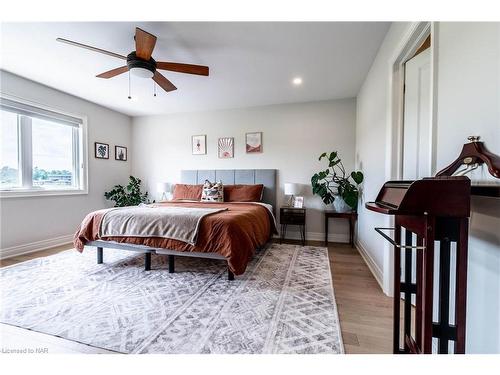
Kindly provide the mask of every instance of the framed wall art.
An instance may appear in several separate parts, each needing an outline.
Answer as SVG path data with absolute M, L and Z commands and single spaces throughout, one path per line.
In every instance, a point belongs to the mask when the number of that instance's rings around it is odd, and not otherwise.
M 246 147 L 246 153 L 260 153 L 263 151 L 262 144 L 262 132 L 253 132 L 251 133 L 246 133 L 245 137 Z
M 127 161 L 128 155 L 127 151 L 127 147 L 115 145 L 115 160 L 126 161 Z
M 223 159 L 226 158 L 233 158 L 234 156 L 234 138 L 232 137 L 226 137 L 222 138 L 218 138 L 218 157 Z
M 193 136 L 192 137 L 192 154 L 195 155 L 202 155 L 206 154 L 206 135 L 195 135 Z
M 302 196 L 295 196 L 294 199 L 293 203 L 293 207 L 298 208 L 303 208 L 304 206 L 304 197 Z
M 95 142 L 95 158 L 102 159 L 109 159 L 109 144 L 107 144 L 99 142 Z

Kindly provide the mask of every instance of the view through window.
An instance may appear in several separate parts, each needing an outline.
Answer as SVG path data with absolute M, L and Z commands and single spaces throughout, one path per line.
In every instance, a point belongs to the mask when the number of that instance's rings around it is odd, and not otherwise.
M 52 190 L 84 190 L 83 181 L 84 170 L 83 157 L 82 120 L 73 117 L 11 101 L 2 98 L 0 113 L 1 117 L 0 136 L 0 191 L 16 191 L 31 190 L 35 191 Z
M 34 118 L 32 121 L 32 152 L 33 168 L 32 177 L 34 186 L 49 188 L 61 188 L 74 186 L 72 138 L 73 136 L 73 127 Z

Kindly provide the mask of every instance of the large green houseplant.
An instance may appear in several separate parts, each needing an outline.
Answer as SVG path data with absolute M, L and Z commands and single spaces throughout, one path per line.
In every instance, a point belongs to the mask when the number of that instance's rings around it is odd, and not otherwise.
M 142 193 L 141 190 L 141 180 L 133 176 L 130 176 L 130 180 L 127 186 L 115 185 L 111 191 L 104 193 L 105 199 L 115 201 L 115 207 L 136 206 L 142 203 L 149 203 L 148 192 Z
M 312 176 L 311 181 L 313 194 L 320 196 L 326 205 L 333 203 L 336 196 L 341 197 L 344 201 L 352 210 L 356 210 L 359 197 L 359 186 L 362 182 L 364 177 L 362 172 L 358 171 L 353 171 L 348 175 L 337 152 L 333 150 L 330 154 L 326 153 L 321 154 L 318 160 L 320 161 L 324 158 L 328 160 L 328 165 L 327 169 L 320 171 Z

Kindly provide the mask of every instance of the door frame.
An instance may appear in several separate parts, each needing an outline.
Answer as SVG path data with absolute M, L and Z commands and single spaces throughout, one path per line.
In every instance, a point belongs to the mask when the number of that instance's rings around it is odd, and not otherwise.
M 386 180 L 394 180 L 401 179 L 403 175 L 403 131 L 404 109 L 404 96 L 405 62 L 411 58 L 429 35 L 431 36 L 430 55 L 431 70 L 430 137 L 429 169 L 433 176 L 436 172 L 436 129 L 437 117 L 436 113 L 437 103 L 437 40 L 438 22 L 412 22 L 406 31 L 388 62 L 389 69 L 388 76 L 389 81 L 388 90 L 388 98 L 386 111 L 387 115 L 386 143 L 385 172 Z M 384 249 L 383 280 L 383 290 L 388 295 L 393 296 L 393 262 L 394 256 L 392 247 L 387 243 Z M 390 217 L 388 221 L 389 226 L 394 226 L 394 218 Z
M 430 162 L 429 169 L 433 175 L 436 171 L 435 162 L 436 154 L 435 150 L 436 138 L 436 126 L 437 70 L 437 46 L 436 39 L 437 23 L 431 22 L 416 22 L 411 24 L 407 32 L 401 41 L 393 56 L 390 60 L 390 77 L 389 92 L 388 124 L 387 139 L 390 146 L 387 149 L 386 177 L 394 179 L 401 179 L 403 170 L 403 131 L 404 109 L 404 94 L 405 64 L 414 54 L 419 47 L 430 34 L 431 36 L 431 43 L 430 47 L 431 61 L 431 97 L 430 110 L 431 114 L 430 119 L 430 151 L 429 160 Z

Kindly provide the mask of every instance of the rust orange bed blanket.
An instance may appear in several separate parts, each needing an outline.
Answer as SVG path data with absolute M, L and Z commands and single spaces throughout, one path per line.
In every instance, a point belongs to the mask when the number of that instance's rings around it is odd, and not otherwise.
M 227 210 L 204 217 L 200 223 L 196 244 L 192 245 L 176 240 L 157 237 L 108 237 L 100 238 L 99 233 L 100 223 L 107 209 L 95 211 L 87 215 L 81 224 L 74 237 L 74 245 L 77 250 L 82 252 L 86 243 L 90 241 L 105 240 L 137 245 L 143 245 L 156 248 L 162 248 L 184 252 L 214 252 L 226 257 L 230 270 L 236 275 L 243 274 L 257 247 L 263 246 L 276 231 L 275 222 L 271 212 L 263 205 L 256 203 L 242 203 L 238 202 L 224 203 L 178 202 L 160 202 L 154 206 L 178 205 L 184 207 L 200 207 L 227 208 Z

